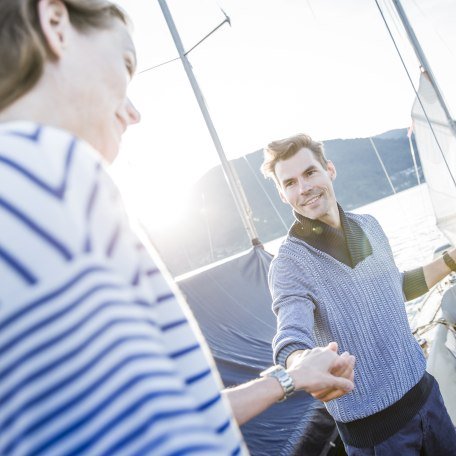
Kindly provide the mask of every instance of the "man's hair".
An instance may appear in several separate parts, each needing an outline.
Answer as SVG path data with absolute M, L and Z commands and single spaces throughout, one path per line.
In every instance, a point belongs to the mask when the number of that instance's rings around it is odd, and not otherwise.
M 41 29 L 38 14 L 37 0 L 0 0 L 0 111 L 4 109 L 26 93 L 37 83 L 43 72 L 45 61 L 50 58 L 50 51 Z M 85 32 L 96 29 L 108 29 L 116 18 L 124 23 L 129 25 L 129 20 L 121 8 L 107 0 L 62 0 L 68 11 L 71 23 L 79 32 Z
M 327 168 L 327 160 L 324 154 L 323 143 L 314 141 L 310 136 L 303 134 L 298 134 L 287 138 L 271 142 L 264 150 L 264 160 L 260 170 L 266 178 L 271 178 L 278 184 L 275 172 L 275 167 L 278 162 L 282 160 L 286 160 L 292 157 L 300 150 L 304 148 L 310 149 L 318 161 L 322 164 L 325 169 Z

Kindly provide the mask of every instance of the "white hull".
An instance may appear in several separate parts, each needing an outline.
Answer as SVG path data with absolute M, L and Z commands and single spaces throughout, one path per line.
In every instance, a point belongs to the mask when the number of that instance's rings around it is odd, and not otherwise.
M 456 349 L 456 333 L 452 332 L 446 325 L 439 324 L 433 335 L 427 366 L 427 370 L 437 379 L 448 413 L 456 427 L 456 352 L 453 354 L 449 347 Z M 456 324 L 456 284 L 444 293 L 442 300 L 442 313 L 441 317 Z

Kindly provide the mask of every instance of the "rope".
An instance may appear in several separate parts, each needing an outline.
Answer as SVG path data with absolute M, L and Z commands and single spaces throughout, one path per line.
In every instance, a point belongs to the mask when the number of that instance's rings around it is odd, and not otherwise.
M 445 326 L 451 331 L 456 334 L 456 324 L 454 324 L 442 318 L 439 319 L 431 322 L 421 326 L 415 329 L 413 332 L 414 335 L 420 336 L 433 328 L 438 325 L 441 324 Z

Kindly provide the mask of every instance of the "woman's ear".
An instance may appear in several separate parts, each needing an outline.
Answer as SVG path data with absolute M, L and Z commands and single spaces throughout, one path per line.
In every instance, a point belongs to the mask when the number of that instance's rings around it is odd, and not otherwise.
M 70 25 L 69 15 L 66 7 L 63 1 L 59 0 L 39 0 L 38 5 L 38 14 L 41 28 L 49 49 L 54 57 L 59 58 L 61 57 L 66 46 L 67 42 Z

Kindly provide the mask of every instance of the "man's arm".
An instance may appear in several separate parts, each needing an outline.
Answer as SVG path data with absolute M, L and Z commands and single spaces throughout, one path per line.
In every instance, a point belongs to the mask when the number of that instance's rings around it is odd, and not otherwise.
M 441 280 L 447 276 L 452 270 L 445 262 L 443 256 L 422 267 L 426 283 L 429 289 L 439 282 Z M 456 249 L 452 248 L 454 249 L 449 250 L 448 253 L 452 260 L 456 263 Z
M 296 390 L 303 390 L 311 394 L 318 392 L 324 397 L 331 397 L 324 400 L 330 400 L 347 393 L 353 389 L 353 369 L 355 361 L 353 356 L 346 354 L 337 356 L 337 343 L 331 343 L 328 347 L 315 349 L 301 353 L 294 352 L 292 362 L 287 364 L 287 371 L 293 380 Z M 265 377 L 231 388 L 225 389 L 223 393 L 229 401 L 238 424 L 243 424 L 262 412 L 284 397 L 284 391 L 278 380 L 272 377 Z M 331 371 L 340 371 L 346 374 L 342 376 L 334 375 Z M 332 393 L 334 397 L 330 396 L 329 392 L 338 392 Z

